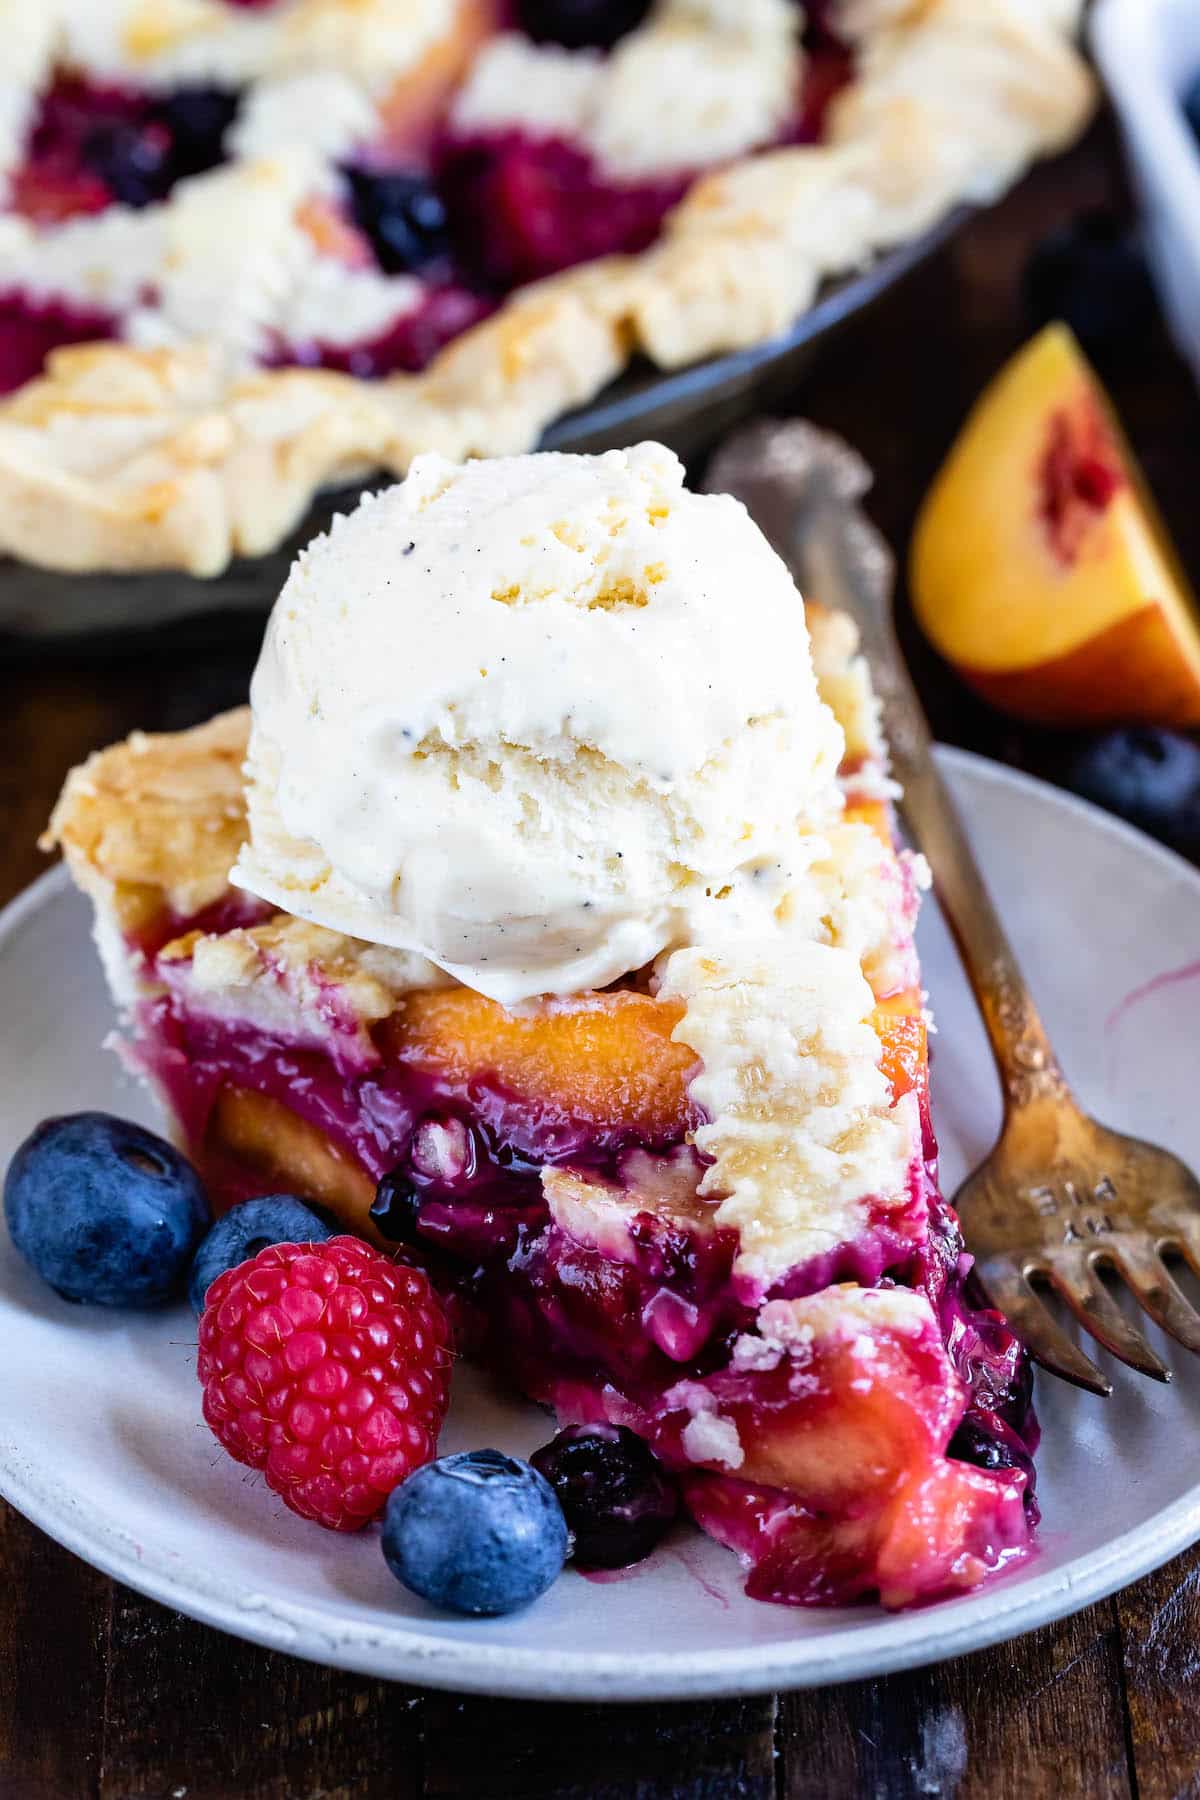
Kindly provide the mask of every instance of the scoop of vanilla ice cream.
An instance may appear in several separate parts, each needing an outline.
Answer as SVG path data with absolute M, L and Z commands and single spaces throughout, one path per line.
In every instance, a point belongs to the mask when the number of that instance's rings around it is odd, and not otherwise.
M 235 882 L 296 915 L 372 942 L 419 952 L 469 986 L 504 1003 L 605 985 L 678 941 L 694 941 L 698 915 L 729 919 L 768 905 L 800 855 L 797 825 L 820 826 L 837 816 L 841 731 L 816 694 L 801 600 L 787 571 L 737 500 L 685 491 L 682 465 L 663 447 L 648 444 L 595 457 L 541 454 L 455 464 L 433 454 L 416 459 L 405 482 L 364 502 L 301 553 L 275 605 L 252 687 L 253 729 L 248 763 L 250 838 L 232 875 Z

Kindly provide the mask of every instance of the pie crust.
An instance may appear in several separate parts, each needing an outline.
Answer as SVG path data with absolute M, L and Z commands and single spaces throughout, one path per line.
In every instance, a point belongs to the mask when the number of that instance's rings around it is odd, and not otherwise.
M 166 262 L 154 266 L 176 295 L 170 341 L 85 343 L 51 351 L 43 374 L 0 404 L 0 551 L 60 571 L 174 568 L 213 577 L 235 556 L 258 556 L 276 547 L 304 516 L 317 490 L 383 470 L 399 476 L 417 451 L 437 450 L 454 459 L 529 450 L 558 415 L 589 400 L 640 353 L 664 370 L 763 342 L 786 329 L 811 303 L 821 283 L 926 230 L 956 204 L 990 202 L 1037 156 L 1067 144 L 1089 116 L 1093 83 L 1071 40 L 1080 0 L 835 0 L 830 17 L 856 48 L 856 77 L 832 102 L 822 143 L 742 154 L 730 44 L 747 45 L 746 103 L 770 115 L 780 12 L 791 0 L 662 0 L 618 51 L 623 61 L 596 127 L 634 167 L 660 108 L 656 81 L 728 69 L 725 85 L 712 76 L 712 168 L 695 179 L 645 252 L 593 260 L 514 291 L 492 316 L 449 343 L 422 373 L 370 381 L 319 369 L 252 367 L 283 305 L 350 306 L 331 263 L 320 266 L 331 293 L 308 295 L 297 201 L 321 188 L 364 107 L 388 118 L 455 89 L 495 26 L 487 0 L 290 0 L 262 12 L 208 0 L 119 0 L 87 8 L 72 0 L 0 0 L 6 66 L 0 74 L 0 184 L 17 157 L 34 95 L 61 45 L 98 77 L 184 81 L 194 74 L 256 84 L 253 120 L 239 124 L 234 160 L 165 207 Z M 0 215 L 0 290 L 38 267 L 24 220 Z M 146 253 L 141 213 L 122 212 L 96 294 Z M 319 118 L 300 144 L 291 135 L 297 115 Z M 235 256 L 225 222 L 246 219 Z M 296 82 L 321 80 L 321 106 Z

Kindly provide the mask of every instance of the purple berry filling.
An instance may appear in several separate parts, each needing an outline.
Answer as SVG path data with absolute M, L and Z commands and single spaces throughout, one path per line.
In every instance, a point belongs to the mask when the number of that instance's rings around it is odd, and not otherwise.
M 425 368 L 445 345 L 490 314 L 496 302 L 452 282 L 428 290 L 418 307 L 395 322 L 377 338 L 345 346 L 319 343 L 283 343 L 271 361 L 273 366 L 321 367 L 365 379 L 377 379 L 400 371 L 414 373 Z
M 74 215 L 95 212 L 114 202 L 139 209 L 165 197 L 177 181 L 215 166 L 222 161 L 224 135 L 237 113 L 237 94 L 208 86 L 184 86 L 162 97 L 113 85 L 96 84 L 73 76 L 60 76 L 43 96 L 27 142 L 25 159 L 13 182 L 15 209 L 40 222 L 55 222 Z
M 380 269 L 418 274 L 429 286 L 422 304 L 372 340 L 353 344 L 279 342 L 267 358 L 268 366 L 320 366 L 369 380 L 424 369 L 446 344 L 488 315 L 507 293 L 524 284 L 607 254 L 637 254 L 655 241 L 666 213 L 684 194 L 697 171 L 682 170 L 656 180 L 626 183 L 614 180 L 577 144 L 509 132 L 459 138 L 448 134 L 416 158 L 420 166 L 387 166 L 396 149 L 385 145 L 345 172 L 356 225 Z M 209 86 L 179 88 L 163 96 L 61 74 L 42 98 L 21 165 L 10 179 L 10 206 L 41 226 L 98 213 L 115 203 L 140 208 L 165 199 L 177 182 L 222 162 L 225 135 L 238 110 L 239 93 Z M 39 374 L 47 354 L 59 345 L 120 336 L 120 320 L 96 309 L 0 295 L 0 392 L 10 391 Z M 828 105 L 852 75 L 852 57 L 819 16 L 807 26 L 804 84 L 782 143 L 814 142 L 822 135 Z M 608 45 L 638 22 L 643 0 L 601 0 L 533 6 L 531 33 L 550 40 Z M 262 8 L 276 0 L 228 0 L 230 4 Z
M 438 156 L 438 176 L 457 258 L 475 280 L 500 293 L 582 262 L 613 253 L 637 253 L 653 243 L 666 213 L 685 193 L 690 177 L 684 173 L 656 182 L 621 184 L 611 180 L 584 150 L 561 139 L 532 139 L 518 132 L 446 140 Z
M 17 292 L 0 292 L 0 394 L 10 392 L 38 376 L 48 354 L 66 345 L 110 339 L 117 334 L 119 321 L 103 311 L 71 306 L 55 301 L 36 301 Z

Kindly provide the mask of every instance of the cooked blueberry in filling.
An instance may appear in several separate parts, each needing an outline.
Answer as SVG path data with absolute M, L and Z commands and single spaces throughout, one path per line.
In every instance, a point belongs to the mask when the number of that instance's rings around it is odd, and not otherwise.
M 383 1237 L 394 1243 L 414 1244 L 417 1240 L 420 1212 L 420 1195 L 402 1168 L 398 1168 L 380 1181 L 377 1187 L 375 1200 L 370 1209 L 370 1219 Z
M 574 1538 L 574 1561 L 582 1568 L 621 1568 L 644 1559 L 678 1514 L 678 1493 L 662 1464 L 642 1438 L 622 1427 L 596 1425 L 568 1427 L 531 1457 L 531 1463 L 553 1487 Z
M 113 195 L 101 173 L 87 161 L 86 148 L 90 140 L 102 154 L 106 137 L 123 132 L 136 134 L 145 119 L 145 101 L 119 88 L 96 87 L 76 78 L 59 78 L 43 97 L 27 143 L 25 162 L 10 177 L 10 206 L 39 222 L 52 223 L 75 216 L 97 213 L 112 203 Z
M 13 203 L 17 210 L 45 223 L 99 211 L 112 203 L 138 208 L 163 200 L 178 180 L 214 167 L 222 161 L 224 134 L 237 113 L 238 95 L 212 86 L 182 87 L 159 99 L 116 87 L 98 86 L 74 77 L 60 77 L 43 98 L 29 139 L 25 164 L 13 178 Z
M 375 171 L 351 167 L 348 173 L 355 219 L 370 240 L 380 267 L 389 273 L 426 271 L 449 260 L 450 244 L 445 203 L 425 175 L 409 171 Z
M 1002 1437 L 987 1429 L 972 1415 L 968 1415 L 959 1426 L 948 1444 L 948 1453 L 951 1457 L 967 1462 L 988 1472 L 999 1473 L 1011 1470 L 1023 1470 L 1032 1480 L 1033 1468 L 1031 1455 L 1009 1437 Z
M 433 1111 L 417 1120 L 405 1156 L 380 1180 L 369 1216 L 385 1238 L 417 1248 L 440 1251 L 453 1260 L 468 1264 L 487 1264 L 513 1254 L 525 1234 L 546 1224 L 546 1208 L 535 1171 L 508 1152 L 504 1161 L 491 1150 L 482 1132 L 448 1111 Z
M 517 0 L 516 21 L 526 34 L 538 42 L 553 42 L 572 49 L 587 47 L 607 48 L 643 22 L 650 9 L 648 0 Z
M 114 200 L 125 206 L 140 208 L 164 197 L 171 182 L 171 136 L 163 125 L 150 118 L 138 123 L 111 122 L 95 126 L 84 138 L 80 151 L 82 163 L 102 180 Z
M 171 134 L 174 177 L 178 179 L 214 167 L 223 159 L 225 134 L 237 116 L 240 100 L 239 94 L 218 87 L 197 85 L 179 88 L 159 102 L 156 111 Z

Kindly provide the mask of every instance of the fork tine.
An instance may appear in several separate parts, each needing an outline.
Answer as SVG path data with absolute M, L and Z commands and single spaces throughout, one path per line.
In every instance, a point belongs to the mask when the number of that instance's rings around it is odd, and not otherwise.
M 1112 1252 L 1114 1266 L 1133 1292 L 1140 1305 L 1160 1327 L 1190 1351 L 1200 1353 L 1200 1315 L 1179 1288 L 1158 1254 L 1146 1241 L 1122 1242 Z
M 1106 1397 L 1112 1393 L 1112 1384 L 1056 1323 L 1017 1265 L 1008 1258 L 997 1256 L 979 1264 L 977 1271 L 992 1303 L 1002 1313 L 1038 1363 L 1049 1372 L 1100 1397 Z
M 1170 1248 L 1177 1247 L 1194 1274 L 1200 1278 L 1200 1220 L 1186 1219 L 1175 1219 L 1167 1241 Z
M 1053 1285 L 1084 1328 L 1109 1352 L 1141 1373 L 1164 1382 L 1171 1380 L 1171 1372 L 1154 1353 L 1140 1332 L 1126 1320 L 1120 1309 L 1105 1288 L 1097 1272 L 1082 1255 L 1070 1256 L 1057 1255 L 1046 1259 L 1046 1272 Z

